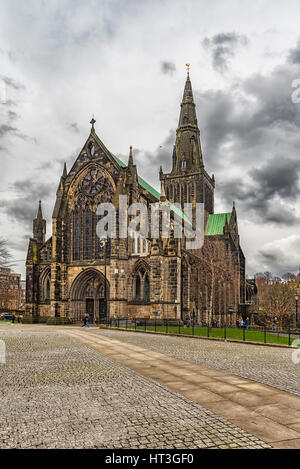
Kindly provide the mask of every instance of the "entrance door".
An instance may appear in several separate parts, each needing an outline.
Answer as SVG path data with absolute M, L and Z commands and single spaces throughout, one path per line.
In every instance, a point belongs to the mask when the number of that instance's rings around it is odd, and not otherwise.
M 86 299 L 86 312 L 89 316 L 89 320 L 91 324 L 92 323 L 94 322 L 94 300 L 92 299 Z
M 100 322 L 104 322 L 106 319 L 106 303 L 105 299 L 100 299 L 99 302 L 99 308 Z

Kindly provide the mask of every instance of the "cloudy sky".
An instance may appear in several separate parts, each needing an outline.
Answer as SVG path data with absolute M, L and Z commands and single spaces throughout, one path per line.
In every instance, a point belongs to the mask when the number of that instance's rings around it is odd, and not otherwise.
M 0 0 L 0 236 L 6 238 L 16 260 L 15 270 L 24 273 L 27 244 L 39 199 L 43 200 L 43 209 L 47 222 L 47 235 L 51 237 L 51 218 L 56 192 L 64 161 L 70 166 L 88 137 L 91 117 L 95 113 L 97 134 L 111 151 L 126 160 L 130 145 L 134 146 L 134 157 L 140 174 L 158 188 L 158 171 L 161 163 L 165 172 L 169 171 L 186 72 L 184 63 L 191 62 L 191 78 L 196 102 L 206 169 L 216 177 L 216 212 L 230 211 L 234 199 L 237 207 L 242 247 L 246 255 L 248 274 L 268 270 L 278 274 L 288 271 L 297 271 L 300 264 L 300 184 L 300 105 L 292 102 L 292 82 L 300 78 L 300 4 L 297 0 L 230 0 L 71 0 Z

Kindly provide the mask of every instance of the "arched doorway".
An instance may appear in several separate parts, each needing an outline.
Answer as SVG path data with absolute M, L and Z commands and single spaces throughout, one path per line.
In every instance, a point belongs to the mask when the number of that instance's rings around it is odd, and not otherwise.
M 87 269 L 79 274 L 73 282 L 70 293 L 70 317 L 79 322 L 86 313 L 89 315 L 91 324 L 97 320 L 97 323 L 105 321 L 109 313 L 108 305 L 109 291 L 109 284 L 102 273 L 94 269 Z

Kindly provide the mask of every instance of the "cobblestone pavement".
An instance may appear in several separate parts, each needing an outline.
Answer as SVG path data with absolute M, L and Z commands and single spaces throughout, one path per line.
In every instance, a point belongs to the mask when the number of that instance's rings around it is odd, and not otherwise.
M 218 370 L 226 372 L 262 383 L 296 395 L 300 396 L 300 364 L 297 365 L 292 362 L 292 349 L 270 347 L 202 340 L 150 334 L 107 330 L 91 329 L 92 333 L 99 334 L 136 345 L 174 357 L 186 360 L 190 362 L 200 364 Z
M 5 341 L 7 349 L 7 363 L 0 366 L 0 448 L 149 448 L 153 449 L 174 448 L 268 448 L 267 444 L 186 398 L 145 377 L 92 349 L 61 333 L 47 330 L 31 330 L 27 327 L 8 331 L 0 328 L 0 338 Z

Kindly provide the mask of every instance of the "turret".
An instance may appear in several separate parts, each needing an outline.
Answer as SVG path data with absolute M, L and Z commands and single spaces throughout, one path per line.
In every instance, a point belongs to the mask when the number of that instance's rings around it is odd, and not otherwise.
M 38 209 L 37 216 L 33 221 L 33 239 L 35 239 L 36 240 L 38 244 L 42 244 L 45 242 L 46 230 L 46 221 L 47 220 L 43 219 L 42 212 L 41 201 L 39 201 L 39 205 Z

